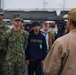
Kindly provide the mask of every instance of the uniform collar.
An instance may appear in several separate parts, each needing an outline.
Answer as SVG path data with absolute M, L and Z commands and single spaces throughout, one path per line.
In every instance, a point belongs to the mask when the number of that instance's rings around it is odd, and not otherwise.
M 43 33 L 47 33 L 51 30 L 46 31 L 45 32 L 42 28 L 41 31 Z
M 74 29 L 69 32 L 76 32 L 76 29 Z
M 23 34 L 23 30 L 21 29 L 19 30 L 20 34 Z M 12 30 L 11 28 L 12 32 L 14 32 L 13 27 Z

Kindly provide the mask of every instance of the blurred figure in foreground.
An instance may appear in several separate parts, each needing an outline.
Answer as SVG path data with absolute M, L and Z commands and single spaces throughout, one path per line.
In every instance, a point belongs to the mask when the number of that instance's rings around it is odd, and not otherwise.
M 67 34 L 61 37 L 56 40 L 52 47 L 52 51 L 49 52 L 44 61 L 43 70 L 44 68 L 44 74 L 47 75 L 76 75 L 76 8 L 73 8 L 73 9 L 69 11 L 68 16 L 67 28 L 68 28 L 70 32 Z

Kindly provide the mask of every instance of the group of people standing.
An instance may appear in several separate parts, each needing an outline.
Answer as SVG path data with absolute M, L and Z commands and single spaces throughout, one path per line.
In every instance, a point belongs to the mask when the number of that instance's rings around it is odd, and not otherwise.
M 24 75 L 25 71 L 25 64 L 29 65 L 28 66 L 28 75 L 34 75 L 34 72 L 37 75 L 74 75 L 76 74 L 75 71 L 76 67 L 75 66 L 75 48 L 75 38 L 76 20 L 76 8 L 75 8 L 70 11 L 69 10 L 68 17 L 67 28 L 70 32 L 62 37 L 58 39 L 57 38 L 55 39 L 56 36 L 59 37 L 62 35 L 60 34 L 64 32 L 63 31 L 58 34 L 60 35 L 56 35 L 57 33 L 52 30 L 54 28 L 50 28 L 50 24 L 46 22 L 43 23 L 42 29 L 40 28 L 41 26 L 39 22 L 33 22 L 31 26 L 32 28 L 28 34 L 28 32 L 23 30 L 22 28 L 23 24 L 23 20 L 19 14 L 14 14 L 12 17 L 12 22 L 14 26 L 12 29 L 9 29 L 3 22 L 3 18 L 4 12 L 1 8 L 0 11 L 0 69 L 0 74 L 3 75 Z M 53 27 L 52 25 L 51 27 Z
M 42 29 L 46 32 L 45 33 L 42 32 L 44 31 L 40 30 L 41 26 L 39 22 L 33 22 L 31 26 L 32 28 L 30 32 L 28 34 L 28 32 L 23 30 L 22 28 L 23 24 L 23 20 L 20 15 L 21 14 L 14 14 L 12 17 L 12 22 L 14 27 L 11 29 L 10 29 L 7 27 L 6 26 L 4 22 L 3 24 L 3 20 L 4 12 L 1 8 L 0 11 L 0 61 L 1 59 L 0 64 L 0 68 L 1 66 L 0 73 L 2 75 L 24 75 L 25 71 L 25 64 L 29 65 L 28 66 L 28 75 L 33 75 L 35 71 L 36 75 L 41 75 L 42 71 L 42 66 L 45 58 L 52 45 L 54 40 L 54 36 L 52 32 L 49 32 L 49 24 L 46 22 L 44 22 L 43 27 Z M 46 37 L 44 34 L 46 33 Z
M 22 24 L 22 19 L 19 14 L 14 14 L 12 18 L 12 22 L 14 26 L 12 29 L 7 28 L 5 24 L 3 22 L 3 18 L 4 12 L 1 8 L 0 11 L 0 75 L 24 75 L 25 71 L 25 51 L 27 46 L 28 40 L 28 33 L 26 31 L 22 30 L 21 26 Z

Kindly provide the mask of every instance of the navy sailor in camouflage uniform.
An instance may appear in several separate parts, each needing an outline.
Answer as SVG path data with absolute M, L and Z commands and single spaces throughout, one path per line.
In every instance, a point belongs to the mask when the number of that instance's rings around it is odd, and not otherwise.
M 4 75 L 24 75 L 25 71 L 25 52 L 27 45 L 28 33 L 20 28 L 22 18 L 21 20 L 21 18 L 19 14 L 14 14 L 13 17 L 12 21 L 14 25 L 15 26 L 11 29 L 6 31 L 5 35 L 4 36 L 4 42 L 3 40 L 4 44 L 3 42 L 4 48 L 4 49 L 6 52 L 5 62 L 4 67 Z
M 5 55 L 5 51 L 4 53 L 2 45 L 3 36 L 6 30 L 10 29 L 7 27 L 6 26 L 3 21 L 3 18 L 4 12 L 1 8 L 0 10 L 0 75 L 3 75 L 3 67 Z

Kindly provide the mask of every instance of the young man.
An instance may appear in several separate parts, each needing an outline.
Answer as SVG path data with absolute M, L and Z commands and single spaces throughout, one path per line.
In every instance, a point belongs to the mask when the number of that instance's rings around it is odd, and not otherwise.
M 21 18 L 19 14 L 14 14 L 13 17 L 12 21 L 14 25 L 15 26 L 11 29 L 6 31 L 4 38 L 4 44 L 3 42 L 4 50 L 6 50 L 6 54 L 4 68 L 4 75 L 24 75 L 25 71 L 25 52 L 28 40 L 27 42 L 27 36 L 28 36 L 27 32 L 26 32 L 20 28 L 21 26 L 20 27 L 21 23 Z
M 5 55 L 5 51 L 4 53 L 2 45 L 3 36 L 6 30 L 10 29 L 4 25 L 6 24 L 3 23 L 3 18 L 4 12 L 1 8 L 0 10 L 0 75 L 3 75 L 3 67 Z
M 43 24 L 43 29 L 42 27 L 41 32 L 45 37 L 47 46 L 47 51 L 48 49 L 47 53 L 51 48 L 51 47 L 54 41 L 54 33 L 52 33 L 49 29 L 50 25 L 49 27 L 49 23 L 45 22 Z
M 40 30 L 40 24 L 37 22 L 33 22 L 32 25 L 33 29 L 29 34 L 28 40 L 28 44 L 26 52 L 26 62 L 28 66 L 28 75 L 34 75 L 34 71 L 36 74 L 37 75 L 41 75 L 42 68 L 41 68 L 45 57 L 47 53 L 47 50 L 45 38 L 41 33 Z
M 53 45 L 52 49 L 53 50 L 49 52 L 44 61 L 44 67 L 43 65 L 45 75 L 76 75 L 76 8 L 73 8 L 73 9 L 69 11 L 68 16 L 67 28 L 68 28 L 70 32 L 67 34 L 57 39 Z

